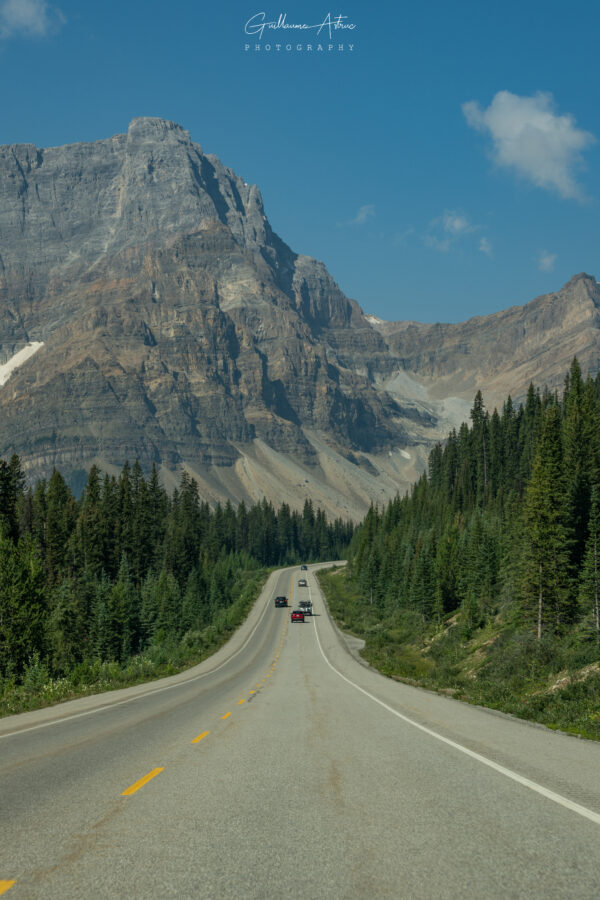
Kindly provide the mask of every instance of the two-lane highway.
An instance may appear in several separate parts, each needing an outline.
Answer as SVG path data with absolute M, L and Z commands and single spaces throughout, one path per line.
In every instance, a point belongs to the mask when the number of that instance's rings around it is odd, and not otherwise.
M 299 568 L 273 575 L 251 617 L 227 649 L 183 678 L 107 697 L 72 704 L 0 722 L 0 891 L 11 897 L 77 898 L 94 897 L 334 898 L 391 897 L 599 897 L 600 848 L 600 747 L 387 680 L 353 660 L 330 620 L 310 566 L 307 589 L 298 587 Z M 304 624 L 290 623 L 290 609 L 274 609 L 273 596 L 293 591 L 292 605 L 305 595 L 313 600 L 315 616 Z

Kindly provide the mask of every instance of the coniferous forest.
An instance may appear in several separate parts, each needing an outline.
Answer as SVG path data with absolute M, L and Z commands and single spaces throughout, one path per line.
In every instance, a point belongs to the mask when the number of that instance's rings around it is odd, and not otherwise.
M 334 614 L 343 625 L 366 639 L 365 657 L 385 672 L 550 724 L 600 738 L 600 377 L 583 379 L 580 367 L 574 359 L 561 397 L 530 387 L 525 403 L 516 409 L 510 398 L 490 415 L 477 393 L 469 421 L 431 451 L 428 469 L 408 496 L 394 498 L 384 509 L 371 508 L 352 540 L 347 573 L 321 575 Z
M 93 467 L 81 498 L 75 498 L 59 472 L 28 487 L 18 456 L 0 463 L 0 709 L 4 714 L 84 692 L 131 683 L 175 671 L 212 653 L 240 623 L 256 597 L 268 566 L 348 556 L 347 571 L 320 575 L 333 613 L 343 626 L 366 639 L 365 657 L 385 673 L 600 739 L 600 377 L 584 379 L 574 359 L 561 396 L 530 387 L 525 403 L 516 408 L 509 397 L 500 412 L 486 410 L 480 393 L 475 398 L 470 420 L 431 451 L 428 469 L 408 495 L 396 498 L 383 509 L 372 507 L 359 529 L 339 520 L 331 523 L 307 501 L 302 514 L 264 502 L 252 507 L 210 506 L 199 499 L 196 483 L 185 474 L 172 496 L 161 485 L 156 468 L 146 477 L 137 463 L 114 478 Z
M 303 561 L 344 557 L 354 526 L 339 520 L 332 523 L 307 500 L 302 515 L 283 504 L 278 511 L 265 501 L 253 506 L 210 506 L 199 499 L 196 483 L 184 473 L 178 488 L 170 497 L 161 485 L 155 467 L 147 478 L 138 464 L 124 466 L 118 479 L 92 467 L 82 497 L 76 500 L 59 471 L 28 487 L 18 456 L 0 462 L 0 711 L 6 713 L 84 692 L 130 683 L 160 674 L 168 674 L 211 653 L 243 619 L 264 581 L 267 567 Z

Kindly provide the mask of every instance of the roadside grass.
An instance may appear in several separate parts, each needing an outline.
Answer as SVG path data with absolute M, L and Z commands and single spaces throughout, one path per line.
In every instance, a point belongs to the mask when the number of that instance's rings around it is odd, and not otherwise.
M 200 631 L 189 631 L 179 640 L 167 639 L 150 647 L 123 663 L 95 659 L 81 662 L 66 677 L 52 678 L 37 653 L 31 660 L 19 684 L 11 677 L 0 679 L 0 717 L 50 706 L 68 700 L 135 685 L 176 674 L 203 661 L 222 647 L 245 619 L 259 596 L 272 568 L 245 572 L 238 596 L 231 606 L 218 610 L 211 624 Z
M 563 639 L 551 636 L 540 642 L 515 621 L 508 609 L 503 610 L 467 637 L 458 613 L 448 618 L 440 628 L 424 625 L 419 615 L 412 611 L 382 610 L 369 603 L 345 568 L 318 572 L 318 577 L 333 618 L 341 629 L 365 640 L 361 656 L 386 676 L 452 696 L 463 701 L 492 708 L 585 738 L 600 740 L 600 646 L 591 633 L 582 629 Z

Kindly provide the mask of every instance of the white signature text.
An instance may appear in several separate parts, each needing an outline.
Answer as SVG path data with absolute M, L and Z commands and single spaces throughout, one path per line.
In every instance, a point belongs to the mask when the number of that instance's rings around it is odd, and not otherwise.
M 316 30 L 317 37 L 325 29 L 329 36 L 329 40 L 332 40 L 333 33 L 342 30 L 352 31 L 356 28 L 355 24 L 345 21 L 349 17 L 339 14 L 333 17 L 329 11 L 322 22 L 313 25 L 287 22 L 287 13 L 280 14 L 276 20 L 267 21 L 266 12 L 260 12 L 251 17 L 246 23 L 244 28 L 245 34 L 256 36 L 262 39 L 265 30 L 294 30 L 305 31 Z

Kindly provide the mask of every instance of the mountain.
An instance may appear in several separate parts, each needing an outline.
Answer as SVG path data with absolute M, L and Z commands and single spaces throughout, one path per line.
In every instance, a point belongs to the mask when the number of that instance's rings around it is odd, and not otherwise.
M 408 486 L 423 468 L 430 445 L 466 416 L 478 386 L 497 403 L 509 391 L 522 396 L 530 377 L 552 384 L 576 350 L 594 370 L 598 363 L 598 287 L 591 276 L 579 276 L 557 293 L 500 313 L 458 325 L 383 324 L 342 294 L 322 263 L 293 252 L 270 228 L 259 191 L 201 149 L 178 124 L 155 118 L 134 118 L 127 133 L 96 142 L 44 149 L 24 144 L 0 147 L 0 455 L 18 452 L 30 477 L 46 476 L 55 465 L 79 487 L 93 461 L 110 471 L 137 457 L 145 468 L 156 462 L 167 485 L 175 483 L 183 469 L 195 477 L 206 499 L 256 500 L 262 496 L 300 506 L 308 496 L 332 514 L 359 517 L 372 500 L 382 501 Z
M 600 358 L 600 286 L 593 276 L 582 273 L 575 276 L 557 292 L 541 296 L 522 306 L 514 306 L 504 311 L 455 324 L 386 323 L 372 318 L 374 326 L 382 334 L 391 353 L 400 364 L 405 375 L 412 374 L 419 382 L 416 392 L 419 398 L 443 399 L 450 394 L 471 400 L 478 389 L 482 389 L 488 406 L 501 405 L 509 392 L 516 400 L 522 400 L 530 383 L 560 389 L 573 357 L 577 356 L 584 372 L 598 372 Z

